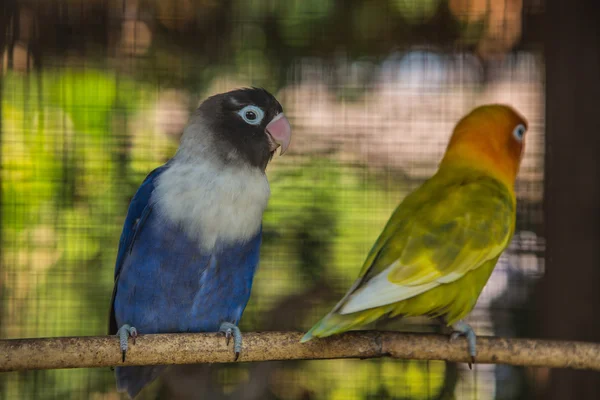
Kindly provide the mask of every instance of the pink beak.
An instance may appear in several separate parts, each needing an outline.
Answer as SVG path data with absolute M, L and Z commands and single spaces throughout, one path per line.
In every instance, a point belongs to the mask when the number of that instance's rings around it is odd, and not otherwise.
M 289 146 L 291 139 L 291 126 L 288 120 L 283 113 L 280 113 L 271 120 L 266 127 L 265 131 L 270 138 L 270 151 L 275 151 L 281 145 L 281 150 L 280 155 L 283 155 Z

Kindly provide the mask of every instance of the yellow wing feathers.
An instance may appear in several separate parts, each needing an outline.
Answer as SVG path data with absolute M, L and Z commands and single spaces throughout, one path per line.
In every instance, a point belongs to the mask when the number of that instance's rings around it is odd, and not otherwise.
M 376 251 L 371 264 L 363 267 L 365 272 L 339 309 L 340 313 L 347 314 L 408 299 L 442 284 L 453 282 L 488 261 L 497 257 L 506 246 L 514 230 L 514 217 L 515 205 L 513 196 L 505 187 L 494 180 L 486 177 L 467 177 L 454 173 L 459 176 L 458 182 L 443 180 L 447 183 L 434 189 L 431 184 L 423 186 L 406 199 L 396 211 L 374 247 Z M 402 218 L 403 214 L 410 214 L 410 218 Z

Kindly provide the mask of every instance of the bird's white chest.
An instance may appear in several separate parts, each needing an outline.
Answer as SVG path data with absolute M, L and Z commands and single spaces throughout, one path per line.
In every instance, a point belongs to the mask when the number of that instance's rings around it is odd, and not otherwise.
M 225 244 L 249 240 L 257 233 L 260 227 L 264 210 L 267 205 L 270 193 L 269 185 L 265 174 L 258 169 L 229 167 L 218 168 L 208 163 L 202 164 L 174 164 L 157 178 L 153 195 L 153 200 L 159 213 L 182 228 L 191 239 L 197 239 L 202 250 L 211 251 L 216 244 Z

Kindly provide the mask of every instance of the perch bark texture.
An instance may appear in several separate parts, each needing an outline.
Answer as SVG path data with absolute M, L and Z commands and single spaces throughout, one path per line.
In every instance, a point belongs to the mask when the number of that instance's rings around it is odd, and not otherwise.
M 0 372 L 39 369 L 81 368 L 127 365 L 218 363 L 234 362 L 232 343 L 227 347 L 223 334 L 213 333 L 198 333 L 194 334 L 159 334 L 138 336 L 135 345 L 130 345 L 126 361 L 122 362 L 118 338 L 109 336 L 91 337 L 72 337 L 0 340 Z M 254 362 L 259 361 L 390 357 L 399 359 L 444 360 L 455 362 L 468 362 L 467 342 L 462 338 L 450 341 L 447 336 L 430 334 L 410 334 L 391 332 L 361 331 L 347 333 L 323 339 L 316 339 L 304 344 L 299 343 L 302 333 L 295 332 L 266 332 L 244 333 L 242 354 L 237 362 Z M 586 369 L 600 371 L 600 344 L 576 342 L 478 337 L 476 363 L 487 363 L 560 368 Z

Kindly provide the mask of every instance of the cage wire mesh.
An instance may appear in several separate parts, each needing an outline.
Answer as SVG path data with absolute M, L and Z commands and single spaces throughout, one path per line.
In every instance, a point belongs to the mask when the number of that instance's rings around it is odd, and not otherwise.
M 241 1 L 220 2 L 175 0 L 156 2 L 130 1 L 12 1 L 3 22 L 1 169 L 2 173 L 1 334 L 3 338 L 91 335 L 106 334 L 117 242 L 130 198 L 147 173 L 173 155 L 190 112 L 208 95 L 241 86 L 263 86 L 275 93 L 293 124 L 293 143 L 288 155 L 273 161 L 267 170 L 272 193 L 265 217 L 261 261 L 250 301 L 241 322 L 242 330 L 306 330 L 333 306 L 357 276 L 365 257 L 399 200 L 434 173 L 455 122 L 473 107 L 490 101 L 512 104 L 527 117 L 530 126 L 523 163 L 516 188 L 518 199 L 517 234 L 501 259 L 468 320 L 479 335 L 526 336 L 530 330 L 531 295 L 535 282 L 543 273 L 544 239 L 540 236 L 544 145 L 544 66 L 542 54 L 534 47 L 519 47 L 524 17 L 540 9 L 520 1 L 355 1 L 349 6 L 339 1 Z M 524 369 L 507 366 L 475 365 L 474 371 L 450 363 L 378 359 L 288 362 L 174 367 L 140 396 L 144 398 L 277 399 L 510 399 L 528 396 L 530 388 Z M 118 399 L 112 372 L 107 368 L 6 373 L 0 376 L 0 392 L 5 399 Z M 411 330 L 436 330 L 420 320 Z M 377 327 L 398 328 L 395 322 Z

